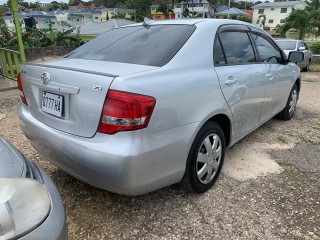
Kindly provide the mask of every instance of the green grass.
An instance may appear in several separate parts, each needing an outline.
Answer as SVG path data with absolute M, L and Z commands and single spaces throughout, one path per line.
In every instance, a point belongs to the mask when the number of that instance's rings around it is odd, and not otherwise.
M 308 82 L 312 83 L 317 82 L 316 80 L 306 79 L 301 80 L 304 82 Z
M 320 72 L 320 65 L 310 65 L 310 72 Z
M 277 140 L 281 143 L 287 144 L 288 143 L 287 139 L 283 136 L 279 136 L 278 135 Z
M 95 36 L 80 36 L 81 39 L 85 41 L 89 41 L 97 37 Z

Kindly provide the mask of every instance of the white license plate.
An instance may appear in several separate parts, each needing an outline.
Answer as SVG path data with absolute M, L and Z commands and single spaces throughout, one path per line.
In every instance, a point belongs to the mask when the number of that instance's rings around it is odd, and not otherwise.
M 53 115 L 59 117 L 63 116 L 62 115 L 63 101 L 63 96 L 46 92 L 43 92 L 42 97 L 42 102 L 41 107 L 42 111 Z

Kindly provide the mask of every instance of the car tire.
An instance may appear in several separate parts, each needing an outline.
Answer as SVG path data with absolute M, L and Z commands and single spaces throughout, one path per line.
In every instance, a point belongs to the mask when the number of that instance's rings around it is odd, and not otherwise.
M 308 72 L 311 64 L 311 60 L 310 58 L 305 68 L 302 68 L 303 73 L 304 72 Z
M 299 93 L 298 89 L 297 84 L 294 84 L 294 85 L 290 93 L 289 97 L 287 101 L 286 107 L 277 115 L 277 118 L 283 120 L 290 120 L 293 116 L 296 109 L 296 105 L 299 97 Z
M 203 193 L 210 189 L 214 184 L 219 176 L 223 164 L 225 153 L 226 144 L 225 141 L 225 137 L 222 129 L 217 123 L 213 122 L 208 122 L 202 127 L 195 138 L 191 147 L 188 155 L 185 173 L 183 178 L 180 183 L 181 188 L 187 191 L 192 192 L 199 193 Z

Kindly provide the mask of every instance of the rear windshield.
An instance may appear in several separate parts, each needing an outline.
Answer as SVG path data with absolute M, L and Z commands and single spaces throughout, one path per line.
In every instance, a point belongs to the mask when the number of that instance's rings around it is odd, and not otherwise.
M 171 60 L 188 39 L 195 30 L 195 26 L 189 25 L 157 25 L 153 26 L 137 26 L 113 29 L 81 46 L 65 57 L 72 58 L 96 60 L 136 64 L 161 67 Z
M 298 42 L 294 41 L 276 41 L 278 45 L 279 45 L 281 49 L 286 50 L 295 50 L 296 48 L 296 43 Z

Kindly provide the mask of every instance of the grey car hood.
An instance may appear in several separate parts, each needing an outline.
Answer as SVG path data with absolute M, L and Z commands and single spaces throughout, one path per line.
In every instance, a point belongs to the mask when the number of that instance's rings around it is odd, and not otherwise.
M 80 59 L 64 58 L 60 58 L 52 61 L 42 62 L 41 65 L 52 66 L 62 68 L 79 69 L 87 71 L 107 74 L 111 74 L 117 76 L 122 76 L 134 73 L 152 70 L 160 67 L 141 65 L 124 63 L 94 60 Z
M 15 147 L 0 137 L 0 178 L 4 178 L 8 177 L 13 178 L 21 177 L 25 175 L 26 167 L 24 157 Z

